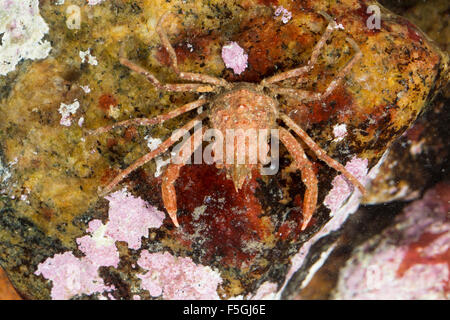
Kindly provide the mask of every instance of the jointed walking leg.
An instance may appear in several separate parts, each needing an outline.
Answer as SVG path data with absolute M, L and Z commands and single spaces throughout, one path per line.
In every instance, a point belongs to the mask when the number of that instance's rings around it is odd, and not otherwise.
M 280 127 L 280 141 L 284 144 L 291 155 L 297 167 L 301 172 L 302 180 L 306 187 L 303 203 L 303 222 L 301 227 L 301 231 L 305 230 L 315 210 L 318 196 L 318 182 L 311 163 L 307 158 L 305 153 L 299 142 L 284 128 Z
M 173 70 L 181 79 L 190 81 L 199 82 L 210 84 L 216 86 L 229 87 L 230 85 L 226 80 L 219 78 L 202 74 L 186 72 L 181 72 L 178 67 L 178 63 L 176 54 L 174 49 L 171 44 L 165 31 L 163 25 L 164 19 L 171 13 L 167 12 L 161 16 L 157 25 L 156 30 L 161 40 L 164 47 L 168 53 L 170 58 L 171 66 Z
M 290 118 L 284 114 L 280 114 L 280 117 L 285 124 L 299 136 L 306 144 L 316 155 L 319 159 L 323 161 L 329 166 L 337 171 L 341 173 L 355 186 L 364 194 L 366 190 L 362 184 L 349 172 L 345 168 L 342 164 L 328 156 L 324 150 L 318 145 L 313 141 L 313 139 Z
M 144 76 L 157 88 L 161 90 L 175 92 L 196 92 L 201 93 L 210 92 L 214 91 L 215 87 L 214 85 L 210 85 L 191 83 L 181 84 L 183 83 L 177 84 L 163 84 L 152 74 L 148 71 L 125 58 L 120 58 L 121 64 L 126 66 L 132 70 Z
M 158 124 L 173 118 L 177 116 L 200 107 L 206 103 L 207 103 L 207 99 L 199 99 L 199 100 L 186 104 L 172 111 L 165 114 L 156 116 L 152 118 L 136 118 L 123 121 L 112 124 L 111 125 L 99 128 L 90 133 L 95 135 L 105 133 L 113 129 L 121 127 L 136 126 L 150 126 Z
M 198 117 L 192 120 L 182 127 L 181 130 L 177 130 L 172 136 L 166 140 L 156 149 L 150 152 L 139 159 L 127 168 L 119 173 L 102 191 L 101 195 L 105 195 L 109 193 L 114 187 L 124 179 L 132 172 L 145 164 L 149 161 L 166 151 L 169 147 L 173 145 L 177 140 L 181 138 L 186 131 L 188 131 L 194 127 L 196 123 L 197 123 L 206 117 L 206 114 L 203 114 Z
M 187 140 L 186 140 L 180 150 L 184 151 L 181 157 L 177 163 L 170 163 L 164 173 L 162 180 L 162 197 L 164 205 L 167 211 L 175 226 L 179 228 L 179 224 L 177 220 L 177 204 L 176 193 L 174 184 L 176 180 L 179 176 L 180 170 L 185 164 L 198 147 L 202 144 L 202 139 L 195 139 L 195 135 L 193 135 Z M 184 148 L 186 143 L 191 146 L 190 152 L 185 152 Z
M 298 82 L 301 80 L 301 76 L 313 69 L 316 63 L 322 49 L 336 27 L 336 23 L 330 16 L 325 13 L 321 13 L 329 22 L 326 28 L 324 33 L 318 42 L 315 46 L 312 52 L 311 57 L 307 65 L 298 68 L 283 72 L 263 80 L 261 83 L 262 85 L 271 84 L 285 80 L 290 78 L 299 77 Z
M 352 38 L 345 39 L 350 43 L 356 52 L 356 53 L 352 58 L 346 65 L 331 82 L 323 93 L 291 88 L 270 87 L 271 91 L 276 94 L 287 95 L 298 100 L 302 102 L 311 102 L 325 99 L 338 87 L 345 77 L 351 70 L 352 68 L 359 60 L 362 56 L 362 54 L 358 46 Z

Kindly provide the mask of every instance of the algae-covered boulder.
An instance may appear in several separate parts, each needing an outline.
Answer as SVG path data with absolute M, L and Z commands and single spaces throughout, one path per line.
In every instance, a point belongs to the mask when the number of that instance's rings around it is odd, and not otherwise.
M 367 182 L 389 145 L 406 131 L 448 79 L 448 58 L 414 25 L 371 1 L 355 0 L 333 1 L 229 0 L 223 1 L 105 0 L 90 4 L 83 0 L 66 0 L 63 4 L 42 0 L 33 15 L 40 15 L 49 27 L 41 29 L 40 43 L 51 43 L 51 49 L 46 57 L 29 55 L 15 69 L 0 77 L 0 173 L 2 177 L 0 211 L 0 263 L 19 292 L 26 298 L 82 299 L 89 298 L 127 299 L 246 298 L 278 297 L 286 281 L 300 266 L 305 243 L 319 232 L 333 229 L 333 225 L 357 207 L 361 196 L 338 173 L 316 158 L 313 152 L 304 146 L 318 180 L 318 206 L 306 230 L 301 230 L 305 186 L 286 149 L 280 145 L 280 168 L 276 174 L 263 176 L 256 172 L 238 191 L 224 171 L 213 165 L 193 164 L 184 166 L 175 184 L 180 227 L 176 228 L 166 213 L 161 194 L 162 178 L 170 153 L 166 153 L 130 174 L 116 189 L 105 197 L 99 196 L 99 190 L 124 169 L 198 114 L 194 110 L 157 126 L 120 128 L 100 135 L 89 135 L 91 130 L 123 120 L 160 115 L 199 98 L 210 99 L 213 93 L 168 93 L 157 89 L 142 76 L 131 71 L 119 62 L 120 55 L 149 70 L 162 82 L 179 82 L 170 67 L 170 55 L 163 47 L 155 29 L 160 15 L 171 11 L 163 26 L 177 55 L 179 69 L 223 78 L 231 82 L 258 82 L 277 73 L 307 64 L 314 46 L 325 32 L 328 22 L 321 13 L 325 12 L 335 20 L 336 28 L 318 57 L 317 63 L 301 82 L 289 78 L 280 85 L 322 93 L 355 53 L 347 38 L 354 39 L 363 55 L 337 88 L 321 102 L 301 103 L 292 98 L 279 96 L 280 111 L 285 112 L 328 153 L 363 183 Z M 227 68 L 222 49 L 235 43 L 244 50 L 245 64 Z M 367 9 L 372 5 L 379 6 L 381 16 Z M 370 22 L 379 17 L 379 27 Z

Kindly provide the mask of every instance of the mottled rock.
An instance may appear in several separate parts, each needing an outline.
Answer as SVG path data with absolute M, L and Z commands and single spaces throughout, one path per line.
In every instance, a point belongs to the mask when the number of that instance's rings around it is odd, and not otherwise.
M 448 126 L 450 107 L 450 87 L 448 83 L 442 92 L 407 131 L 398 140 L 393 143 L 377 176 L 370 184 L 367 195 L 362 201 L 367 204 L 373 204 L 399 200 L 412 200 L 420 197 L 421 192 L 432 185 L 443 177 L 448 176 L 450 168 L 448 159 L 450 147 L 450 132 Z M 450 10 L 450 4 L 445 0 L 426 1 L 428 2 L 414 1 L 382 1 L 411 20 L 431 37 L 444 52 L 448 52 L 450 45 L 450 25 L 445 22 L 449 20 Z
M 389 149 L 374 179 L 370 183 L 363 203 L 372 205 L 361 208 L 343 223 L 335 227 L 335 232 L 320 232 L 302 247 L 301 254 L 296 255 L 294 261 L 301 266 L 283 291 L 283 298 L 300 299 L 328 299 L 332 297 L 331 292 L 337 284 L 339 271 L 350 257 L 353 250 L 388 226 L 394 216 L 400 212 L 404 204 L 396 201 L 405 201 L 421 197 L 422 192 L 438 181 L 448 179 L 450 171 L 448 154 L 450 137 L 448 126 L 448 92 L 448 86 L 442 92 L 417 120 Z M 449 28 L 447 22 L 449 2 L 440 0 L 423 2 L 414 0 L 398 2 L 386 0 L 381 3 L 409 18 L 428 34 L 442 49 L 448 47 L 450 39 L 447 35 Z M 320 235 L 321 241 L 317 241 Z
M 338 299 L 449 299 L 450 269 L 450 221 L 449 217 L 450 207 L 450 184 L 444 182 L 429 190 L 422 199 L 414 202 L 406 207 L 401 215 L 397 216 L 393 225 L 377 236 L 357 248 L 340 273 L 338 283 L 333 298 Z
M 446 22 L 450 19 L 449 5 L 448 1 L 444 0 L 423 1 L 417 0 L 396 1 L 394 0 L 382 0 L 381 3 L 394 12 L 400 14 L 411 21 L 423 31 L 438 44 L 440 48 L 446 52 L 449 52 L 450 48 L 450 25 Z
M 450 131 L 448 125 L 448 115 L 450 111 L 450 99 L 441 96 L 437 98 L 424 114 L 391 146 L 382 165 L 375 179 L 371 181 L 367 193 L 362 202 L 366 204 L 375 204 L 396 201 L 407 201 L 419 198 L 424 190 L 450 173 L 449 161 L 450 143 Z
M 290 167 L 291 160 L 285 149 L 281 149 L 279 172 L 273 176 L 254 175 L 238 192 L 223 171 L 209 165 L 186 165 L 176 183 L 180 228 L 176 229 L 166 214 L 162 226 L 158 222 L 164 209 L 161 198 L 161 177 L 156 175 L 158 161 L 152 162 L 135 172 L 120 185 L 140 204 L 137 213 L 148 212 L 153 216 L 137 229 L 141 216 L 121 226 L 137 234 L 131 238 L 113 236 L 127 232 L 107 233 L 114 208 L 108 200 L 98 196 L 98 189 L 147 151 L 148 138 L 164 140 L 195 114 L 189 113 L 159 126 L 117 130 L 97 137 L 87 136 L 85 131 L 133 117 L 153 117 L 195 99 L 195 94 L 169 94 L 158 91 L 144 79 L 119 64 L 118 57 L 120 49 L 133 61 L 152 71 L 160 80 L 176 81 L 168 66 L 169 58 L 155 32 L 156 21 L 167 9 L 181 14 L 167 25 L 167 32 L 178 56 L 180 69 L 222 77 L 230 81 L 257 82 L 268 76 L 306 64 L 315 45 L 328 23 L 318 12 L 327 11 L 339 25 L 305 82 L 295 86 L 321 92 L 354 54 L 345 39 L 350 35 L 361 48 L 363 56 L 342 84 L 324 102 L 303 104 L 281 97 L 282 108 L 331 156 L 345 165 L 359 164 L 355 169 L 363 176 L 377 164 L 389 145 L 407 129 L 448 78 L 448 58 L 408 21 L 383 10 L 381 30 L 369 30 L 366 25 L 369 1 L 351 0 L 337 2 L 321 1 L 222 1 L 213 5 L 210 1 L 104 1 L 99 4 L 78 0 L 82 15 L 80 29 L 67 29 L 66 12 L 68 4 L 56 5 L 49 1 L 40 3 L 40 12 L 49 27 L 48 39 L 52 44 L 50 56 L 44 60 L 24 63 L 6 77 L 1 77 L 0 137 L 3 179 L 0 208 L 0 263 L 23 296 L 30 298 L 100 298 L 115 299 L 180 297 L 177 292 L 184 277 L 173 278 L 139 259 L 146 255 L 168 258 L 167 265 L 176 270 L 187 269 L 197 273 L 199 283 L 211 281 L 210 286 L 191 291 L 194 297 L 224 298 L 277 296 L 287 277 L 295 272 L 293 257 L 331 219 L 338 221 L 358 206 L 360 195 L 354 192 L 341 208 L 323 205 L 338 174 L 308 152 L 319 180 L 319 205 L 307 230 L 300 232 L 304 189 L 299 172 Z M 247 66 L 238 76 L 222 59 L 222 46 L 237 42 L 248 57 Z M 59 282 L 67 271 L 76 269 L 83 276 L 68 283 Z M 80 106 L 62 114 L 58 111 L 76 103 Z M 344 125 L 347 134 L 336 133 L 334 127 Z M 94 261 L 91 256 L 98 252 L 108 256 Z M 86 268 L 90 260 L 98 270 Z M 168 154 L 163 154 L 159 161 L 167 160 Z M 289 79 L 282 85 L 293 86 Z M 151 271 L 159 272 L 152 279 Z

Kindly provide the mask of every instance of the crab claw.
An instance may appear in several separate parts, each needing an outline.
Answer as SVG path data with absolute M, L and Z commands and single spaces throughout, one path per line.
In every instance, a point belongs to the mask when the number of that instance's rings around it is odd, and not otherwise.
M 168 213 L 171 219 L 175 226 L 176 227 L 178 228 L 179 226 L 179 224 L 177 220 L 177 211 L 175 210 L 167 210 Z
M 161 186 L 163 202 L 169 216 L 176 227 L 180 227 L 177 218 L 177 205 L 176 192 L 174 184 L 174 181 L 178 178 L 179 172 L 181 165 L 173 164 L 169 164 L 164 174 L 162 181 L 162 186 Z
M 165 184 L 163 181 L 162 188 L 162 196 L 165 207 L 169 216 L 176 227 L 180 227 L 177 219 L 177 214 L 176 193 L 175 188 L 173 184 Z

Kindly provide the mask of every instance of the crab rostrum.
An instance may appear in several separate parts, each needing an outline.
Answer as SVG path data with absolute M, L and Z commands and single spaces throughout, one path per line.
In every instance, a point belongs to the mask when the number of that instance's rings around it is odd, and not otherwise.
M 149 126 L 158 124 L 192 110 L 208 106 L 196 118 L 190 121 L 155 149 L 142 157 L 120 173 L 103 189 L 102 194 L 107 194 L 129 174 L 152 159 L 165 152 L 183 136 L 183 132 L 189 131 L 200 121 L 208 117 L 210 127 L 226 134 L 227 130 L 250 129 L 258 130 L 265 129 L 278 129 L 279 138 L 291 155 L 297 169 L 301 171 L 302 180 L 306 187 L 303 205 L 303 216 L 302 231 L 306 228 L 316 208 L 318 193 L 318 182 L 311 163 L 308 159 L 301 145 L 289 130 L 294 133 L 316 154 L 317 158 L 323 161 L 332 168 L 340 172 L 364 194 L 364 186 L 338 162 L 327 155 L 325 151 L 311 139 L 304 130 L 293 121 L 280 107 L 277 97 L 283 94 L 303 103 L 322 100 L 329 96 L 342 81 L 362 55 L 361 51 L 353 39 L 347 37 L 347 41 L 356 52 L 323 93 L 279 86 L 280 81 L 296 78 L 298 83 L 313 68 L 324 45 L 337 27 L 335 21 L 325 13 L 321 13 L 324 18 L 328 20 L 328 25 L 323 35 L 312 51 L 312 55 L 307 65 L 277 74 L 263 80 L 258 84 L 242 82 L 230 83 L 224 79 L 202 74 L 179 71 L 176 54 L 164 30 L 163 23 L 167 13 L 160 18 L 157 26 L 157 32 L 170 58 L 170 65 L 179 78 L 191 83 L 164 84 L 159 82 L 153 74 L 123 57 L 120 58 L 121 64 L 146 77 L 157 89 L 172 92 L 185 92 L 208 93 L 208 97 L 191 102 L 163 115 L 152 118 L 135 118 L 96 129 L 93 134 L 105 133 L 114 128 L 132 126 Z M 179 175 L 181 167 L 186 163 L 197 148 L 201 146 L 202 140 L 194 139 L 194 135 L 184 142 L 191 146 L 190 152 L 184 152 L 180 161 L 170 163 L 164 173 L 162 184 L 162 196 L 165 207 L 174 224 L 178 227 L 176 193 L 174 184 Z M 261 167 L 262 163 L 254 164 L 216 163 L 217 168 L 225 168 L 228 177 L 233 180 L 236 190 L 239 190 L 254 168 Z M 276 120 L 281 120 L 286 127 L 279 126 Z M 248 144 L 256 144 L 256 141 L 249 141 Z

